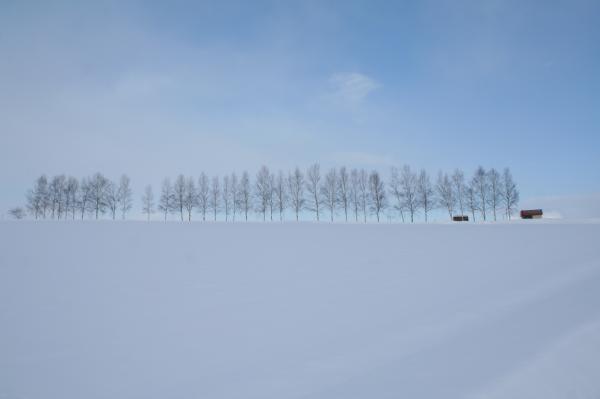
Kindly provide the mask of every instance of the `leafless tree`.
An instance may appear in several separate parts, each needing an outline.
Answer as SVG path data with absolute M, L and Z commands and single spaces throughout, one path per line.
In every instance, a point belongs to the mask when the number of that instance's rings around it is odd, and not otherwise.
M 429 211 L 434 208 L 435 204 L 434 193 L 430 179 L 426 171 L 421 169 L 417 183 L 417 188 L 418 202 L 421 208 L 423 209 L 425 222 L 429 221 L 428 220 L 428 215 Z
M 338 199 L 337 195 L 338 191 L 338 181 L 337 172 L 335 168 L 331 168 L 326 175 L 323 183 L 320 188 L 322 199 L 323 204 L 330 212 L 330 219 L 332 223 L 334 220 L 334 216 Z
M 49 188 L 49 201 L 51 209 L 51 214 L 52 218 L 56 218 L 60 219 L 64 208 L 64 191 L 65 183 L 66 179 L 64 175 L 59 175 L 53 177 L 50 183 Z
M 372 171 L 369 177 L 369 187 L 370 193 L 369 197 L 370 201 L 370 208 L 375 213 L 378 223 L 380 220 L 380 216 L 381 212 L 385 209 L 386 204 L 385 189 L 384 183 L 377 171 Z
M 238 207 L 239 201 L 239 197 L 238 178 L 235 172 L 231 174 L 231 195 L 232 217 L 232 221 L 235 222 Z
M 175 181 L 173 188 L 173 209 L 179 212 L 181 221 L 185 220 L 184 219 L 185 198 L 186 192 L 186 185 L 185 178 L 181 173 Z
M 355 218 L 355 222 L 358 222 L 358 218 L 360 203 L 359 175 L 358 169 L 352 169 L 350 175 L 350 186 L 349 195 L 350 201 L 354 214 Z
M 414 217 L 418 209 L 419 205 L 419 200 L 417 194 L 417 178 L 415 174 L 408 165 L 404 165 L 401 172 L 400 177 L 400 182 L 402 193 L 404 200 L 404 205 L 405 209 L 410 213 L 411 223 L 414 223 Z
M 28 212 L 32 215 L 33 215 L 36 220 L 41 216 L 40 204 L 37 200 L 34 194 L 34 189 L 30 189 L 27 191 L 26 198 L 26 208 Z
M 505 210 L 506 217 L 510 220 L 513 213 L 519 201 L 519 193 L 517 189 L 516 185 L 513 180 L 512 175 L 509 169 L 505 167 L 503 174 L 502 181 L 503 179 L 502 188 L 502 200 Z
M 405 200 L 401 182 L 400 173 L 396 167 L 392 167 L 390 177 L 390 189 L 392 196 L 395 200 L 395 205 L 393 206 L 400 214 L 403 224 L 405 220 L 404 218 Z
M 348 220 L 348 209 L 350 205 L 350 179 L 349 174 L 345 166 L 340 168 L 338 180 L 337 191 L 337 195 L 339 203 L 343 210 L 346 223 Z
M 89 179 L 83 178 L 80 183 L 80 187 L 77 199 L 77 204 L 82 220 L 84 219 L 85 212 L 90 211 L 91 207 L 92 193 L 92 188 Z
M 142 212 L 147 215 L 147 220 L 150 221 L 151 216 L 154 212 L 154 197 L 151 185 L 147 185 L 145 188 L 144 194 L 142 198 Z
M 251 192 L 250 179 L 248 173 L 244 171 L 241 178 L 239 186 L 239 195 L 240 207 L 244 213 L 245 221 L 249 220 L 248 219 L 248 214 L 252 206 L 251 196 Z
M 207 175 L 203 172 L 200 176 L 198 180 L 197 201 L 199 210 L 202 214 L 202 220 L 206 222 L 206 217 L 207 211 L 209 207 L 210 192 L 209 181 Z
M 230 178 L 227 174 L 223 177 L 223 181 L 221 193 L 223 208 L 225 215 L 225 221 L 227 222 L 229 219 L 229 214 L 232 207 L 232 200 L 231 196 L 232 192 Z
M 362 168 L 358 173 L 358 179 L 359 197 L 360 207 L 363 215 L 364 223 L 368 222 L 367 221 L 367 214 L 368 216 L 367 208 L 369 204 L 369 185 L 368 176 L 367 172 Z
M 471 183 L 466 189 L 465 192 L 466 199 L 468 208 L 471 212 L 473 221 L 474 223 L 476 219 L 476 211 L 479 211 L 477 196 L 475 189 Z
M 220 194 L 220 190 L 219 177 L 215 175 L 212 179 L 210 194 L 209 203 L 209 208 L 213 211 L 214 221 L 218 220 L 217 219 L 217 214 L 220 209 L 220 204 L 219 200 Z
M 120 179 L 118 191 L 118 198 L 119 208 L 121 212 L 122 220 L 126 219 L 127 214 L 132 208 L 133 204 L 132 195 L 132 191 L 129 177 L 126 175 L 122 175 Z
M 502 200 L 502 183 L 500 173 L 496 169 L 492 168 L 487 173 L 487 178 L 489 190 L 488 197 L 488 204 L 492 211 L 494 220 L 495 222 L 497 219 L 497 210 L 500 208 Z
M 270 173 L 269 176 L 268 181 L 269 183 L 268 202 L 270 214 L 270 220 L 273 221 L 273 215 L 276 204 L 275 185 L 275 178 L 274 174 Z
M 440 171 L 437 178 L 436 187 L 437 196 L 439 200 L 440 204 L 446 208 L 449 214 L 450 220 L 452 220 L 454 209 L 456 203 L 455 192 L 453 188 L 453 184 L 448 174 L 444 173 Z
M 304 195 L 304 188 L 305 184 L 304 180 L 304 176 L 301 170 L 297 166 L 293 173 L 289 173 L 287 180 L 290 201 L 296 217 L 296 221 L 300 220 L 299 219 L 299 214 L 304 207 L 305 200 Z
M 486 206 L 488 202 L 489 185 L 486 172 L 483 167 L 479 166 L 476 171 L 472 179 L 471 185 L 478 201 L 478 208 L 482 215 L 484 222 L 486 219 Z
M 46 175 L 41 175 L 36 181 L 34 188 L 27 193 L 27 208 L 31 214 L 33 214 L 36 220 L 41 217 L 46 218 L 46 210 L 48 206 L 48 183 Z
M 320 167 L 318 163 L 315 163 L 308 168 L 306 176 L 307 176 L 306 187 L 308 192 L 310 196 L 309 206 L 307 208 L 311 211 L 315 213 L 317 222 L 320 220 L 320 211 L 321 199 L 319 190 L 320 188 L 321 175 L 320 174 Z
M 456 169 L 452 176 L 452 182 L 456 200 L 457 200 L 461 215 L 465 214 L 464 210 L 465 192 L 466 188 L 465 183 L 464 173 L 460 170 Z
M 21 207 L 14 207 L 9 210 L 8 213 L 12 218 L 19 220 L 24 219 L 26 216 L 26 210 Z
M 174 206 L 174 197 L 173 188 L 169 178 L 163 180 L 161 188 L 161 194 L 158 207 L 160 211 L 164 214 L 164 219 L 166 222 L 169 213 L 173 212 Z
M 109 180 L 106 188 L 105 195 L 106 204 L 110 212 L 112 219 L 115 220 L 118 206 L 118 199 L 119 201 L 118 193 L 118 189 L 114 182 L 110 181 Z
M 266 215 L 269 205 L 269 199 L 272 195 L 272 191 L 270 179 L 270 173 L 267 167 L 263 165 L 257 174 L 255 184 L 255 191 L 257 211 L 262 214 L 264 222 L 266 219 Z
M 60 219 L 61 214 L 62 198 L 63 193 L 64 189 L 64 175 L 61 180 L 61 176 L 54 176 L 50 182 L 49 187 L 49 196 L 51 211 L 51 215 L 52 219 L 56 218 Z
M 183 200 L 183 205 L 188 217 L 188 221 L 191 221 L 191 219 L 194 207 L 197 207 L 198 199 L 196 187 L 193 177 L 188 177 L 185 181 L 185 188 Z
M 284 177 L 283 173 L 280 169 L 277 176 L 274 189 L 276 206 L 279 212 L 279 220 L 283 221 L 284 217 L 284 213 L 287 206 L 287 199 L 286 180 Z
M 107 205 L 107 201 L 106 197 L 110 181 L 106 178 L 100 173 L 96 173 L 89 181 L 91 198 L 90 198 L 91 208 L 95 214 L 95 218 L 98 219 L 100 214 L 103 214 L 106 210 Z
M 78 180 L 74 177 L 70 177 L 66 180 L 65 187 L 65 191 L 64 195 L 65 201 L 65 216 L 68 216 L 68 213 L 71 212 L 72 219 L 75 219 L 75 215 L 77 210 L 77 200 L 78 196 L 79 184 Z

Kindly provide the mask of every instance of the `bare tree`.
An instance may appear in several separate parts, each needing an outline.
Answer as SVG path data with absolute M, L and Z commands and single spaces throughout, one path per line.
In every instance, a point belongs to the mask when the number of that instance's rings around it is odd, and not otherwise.
M 375 213 L 378 223 L 380 220 L 380 214 L 384 209 L 386 205 L 385 189 L 383 181 L 377 171 L 372 171 L 370 175 L 369 174 L 370 206 L 371 210 Z
M 405 205 L 404 192 L 402 188 L 401 180 L 399 171 L 396 167 L 392 167 L 391 171 L 390 186 L 390 190 L 392 195 L 395 200 L 395 204 L 393 208 L 395 208 L 400 214 L 402 222 L 404 223 L 404 211 Z
M 194 207 L 196 207 L 198 200 L 196 188 L 194 178 L 188 177 L 185 181 L 185 187 L 183 201 L 183 205 L 188 217 L 188 221 L 191 221 L 191 219 Z
M 334 220 L 334 216 L 338 199 L 337 195 L 338 191 L 338 181 L 337 172 L 335 168 L 331 168 L 326 175 L 323 183 L 320 188 L 321 194 L 323 201 L 324 205 L 330 212 L 330 219 L 332 223 Z
M 29 213 L 35 217 L 36 221 L 40 216 L 41 215 L 40 204 L 37 200 L 36 196 L 34 194 L 35 187 L 34 189 L 30 189 L 27 191 L 26 198 L 26 208 Z
M 447 174 L 440 171 L 437 178 L 436 187 L 437 196 L 439 199 L 440 204 L 446 208 L 449 214 L 450 220 L 452 220 L 454 209 L 456 203 L 455 192 L 453 188 L 453 184 L 450 178 Z
M 62 193 L 62 186 L 58 176 L 53 176 L 48 187 L 48 202 L 50 209 L 50 216 L 52 219 L 56 218 L 57 211 L 59 206 L 60 200 Z
M 41 196 L 42 205 L 41 203 L 43 219 L 46 219 L 48 210 L 51 206 L 51 204 L 49 186 L 47 179 L 46 178 L 45 187 L 43 188 L 38 188 L 41 190 L 37 193 Z
M 203 172 L 198 179 L 198 183 L 197 198 L 199 210 L 202 214 L 202 220 L 206 222 L 206 216 L 209 205 L 210 192 L 209 181 L 207 175 Z
M 269 184 L 268 201 L 269 208 L 270 214 L 270 220 L 273 221 L 273 215 L 274 209 L 276 205 L 275 202 L 276 202 L 275 189 L 275 178 L 274 174 L 270 173 L 269 176 L 268 180 Z
M 452 180 L 455 197 L 458 202 L 459 210 L 460 208 L 461 215 L 465 215 L 464 211 L 465 191 L 466 190 L 465 183 L 464 173 L 460 170 L 456 169 L 452 176 Z
M 186 194 L 186 185 L 185 178 L 181 173 L 175 181 L 173 188 L 173 209 L 179 212 L 181 221 L 185 220 L 184 219 L 185 198 Z
M 369 203 L 369 185 L 367 172 L 362 168 L 358 173 L 359 200 L 365 224 L 367 221 L 367 207 Z
M 251 200 L 251 196 L 250 181 L 248 173 L 244 171 L 241 178 L 239 186 L 239 195 L 240 207 L 244 213 L 245 219 L 246 222 L 248 219 L 248 214 L 250 210 L 252 205 Z
M 274 189 L 276 206 L 279 212 L 279 220 L 283 222 L 284 214 L 285 210 L 287 206 L 287 200 L 286 181 L 284 177 L 283 173 L 280 169 L 277 176 Z
M 231 174 L 231 195 L 232 217 L 232 221 L 235 222 L 239 201 L 239 197 L 238 178 L 235 172 Z
M 496 169 L 492 168 L 487 173 L 487 178 L 489 190 L 488 197 L 488 203 L 493 213 L 494 222 L 497 220 L 497 210 L 500 206 L 502 201 L 502 185 L 500 173 Z
M 223 208 L 225 215 L 225 221 L 227 222 L 229 219 L 229 215 L 231 207 L 232 200 L 231 195 L 232 192 L 230 178 L 227 174 L 223 177 L 223 181 L 221 193 Z
M 404 165 L 401 172 L 400 177 L 400 182 L 402 193 L 404 200 L 404 205 L 405 209 L 410 213 L 411 223 L 414 223 L 414 216 L 417 211 L 419 206 L 419 202 L 417 194 L 417 178 L 408 165 Z
M 337 197 L 340 205 L 343 209 L 346 223 L 348 220 L 348 210 L 350 203 L 350 178 L 347 170 L 345 166 L 340 168 L 338 180 L 337 191 Z
M 95 214 L 95 218 L 98 219 L 100 214 L 102 214 L 106 211 L 107 203 L 107 192 L 110 181 L 100 173 L 96 173 L 90 180 L 88 184 L 90 185 L 90 201 L 92 210 Z
M 105 196 L 106 204 L 111 214 L 112 219 L 115 220 L 118 206 L 118 189 L 114 182 L 109 181 L 106 187 Z
M 209 202 L 209 208 L 213 211 L 214 221 L 218 220 L 217 219 L 217 214 L 220 209 L 220 204 L 219 200 L 220 194 L 220 190 L 219 177 L 215 175 L 212 179 Z
M 9 210 L 8 213 L 12 218 L 19 220 L 24 219 L 26 216 L 26 210 L 21 207 L 14 207 Z
M 297 222 L 299 219 L 299 214 L 304 207 L 305 200 L 304 197 L 304 188 L 305 184 L 304 180 L 304 176 L 301 170 L 297 166 L 292 174 L 290 173 L 287 180 L 290 200 L 292 208 L 295 212 L 296 220 Z
M 319 191 L 321 178 L 320 171 L 320 167 L 317 162 L 309 167 L 306 174 L 307 178 L 306 186 L 309 193 L 311 199 L 309 203 L 308 209 L 315 213 L 317 222 L 320 218 L 320 208 L 321 200 Z
M 350 189 L 349 194 L 350 200 L 354 214 L 355 218 L 355 222 L 358 222 L 358 218 L 360 203 L 359 175 L 358 170 L 356 169 L 352 169 L 350 175 Z
M 120 179 L 118 191 L 118 198 L 119 208 L 121 212 L 122 220 L 126 219 L 127 213 L 131 210 L 133 205 L 132 192 L 129 176 L 123 174 Z
M 174 197 L 173 188 L 171 184 L 170 179 L 167 178 L 163 180 L 161 188 L 161 194 L 158 207 L 160 211 L 164 214 L 164 220 L 167 221 L 167 217 L 169 213 L 173 212 L 174 206 L 173 207 L 174 201 Z
M 46 210 L 48 206 L 48 183 L 46 175 L 41 175 L 36 181 L 34 188 L 28 192 L 27 197 L 27 208 L 31 214 L 33 214 L 36 220 L 41 217 L 46 218 Z
M 475 222 L 475 218 L 476 212 L 477 211 L 479 210 L 477 196 L 476 192 L 472 184 L 471 184 L 466 188 L 465 192 L 468 209 L 471 211 L 473 222 Z
M 484 222 L 486 219 L 486 206 L 488 202 L 488 198 L 489 186 L 486 172 L 483 167 L 479 166 L 476 171 L 472 179 L 471 185 L 478 200 L 478 208 L 482 215 Z
M 516 185 L 513 180 L 512 175 L 509 169 L 505 167 L 503 174 L 503 180 L 502 187 L 503 191 L 502 196 L 502 200 L 505 210 L 506 217 L 510 220 L 513 212 L 515 209 L 519 201 L 519 193 L 517 189 Z
M 262 214 L 264 222 L 266 219 L 266 214 L 268 209 L 269 203 L 269 198 L 271 197 L 272 191 L 270 179 L 270 173 L 267 167 L 263 165 L 257 174 L 255 184 L 255 191 L 257 211 Z
M 49 202 L 51 209 L 51 214 L 52 218 L 56 218 L 60 219 L 62 212 L 64 208 L 64 189 L 66 177 L 63 175 L 53 177 L 49 185 Z
M 154 212 L 154 197 L 151 185 L 147 185 L 145 188 L 144 194 L 142 197 L 142 212 L 147 215 L 147 220 L 150 221 L 151 216 Z
M 65 216 L 71 211 L 72 219 L 75 219 L 75 215 L 77 210 L 77 202 L 79 186 L 79 183 L 77 179 L 73 177 L 69 177 L 65 184 L 65 194 L 64 192 L 65 200 Z
M 90 210 L 90 208 L 92 197 L 92 190 L 90 180 L 83 178 L 80 184 L 79 194 L 77 200 L 77 204 L 82 220 L 84 219 L 85 212 Z
M 435 205 L 434 192 L 431 184 L 430 179 L 426 171 L 422 169 L 419 175 L 417 182 L 417 188 L 418 202 L 421 208 L 423 209 L 425 222 L 429 221 L 428 220 L 428 214 Z

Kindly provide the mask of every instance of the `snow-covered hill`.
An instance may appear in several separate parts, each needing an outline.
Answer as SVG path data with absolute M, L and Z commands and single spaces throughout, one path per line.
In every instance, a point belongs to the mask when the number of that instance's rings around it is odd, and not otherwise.
M 600 397 L 600 228 L 599 223 L 533 223 L 486 225 L 380 225 L 119 223 L 0 223 L 0 399 L 184 398 L 324 398 L 596 398 Z

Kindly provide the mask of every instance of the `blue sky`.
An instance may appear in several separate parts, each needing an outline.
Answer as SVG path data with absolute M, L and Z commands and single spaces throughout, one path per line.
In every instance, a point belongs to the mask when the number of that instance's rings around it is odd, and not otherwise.
M 128 172 L 139 194 L 146 183 L 158 184 L 164 176 L 228 173 L 245 169 L 255 172 L 262 163 L 283 170 L 320 161 L 324 167 L 345 165 L 381 169 L 406 163 L 435 173 L 460 167 L 470 172 L 477 166 L 511 168 L 525 199 L 600 193 L 600 1 L 585 0 L 543 2 L 502 0 L 392 2 L 388 1 L 256 1 L 38 2 L 3 0 L 0 4 L 0 172 L 2 210 L 23 202 L 23 194 L 37 175 L 63 173 L 84 176 L 99 170 L 113 178 Z

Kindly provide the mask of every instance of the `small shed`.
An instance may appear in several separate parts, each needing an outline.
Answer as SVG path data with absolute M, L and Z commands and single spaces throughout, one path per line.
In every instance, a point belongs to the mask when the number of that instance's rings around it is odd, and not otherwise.
M 458 222 L 469 221 L 469 217 L 466 215 L 457 215 L 452 217 L 453 221 Z
M 543 213 L 542 209 L 534 209 L 530 210 L 522 210 L 520 211 L 520 215 L 522 219 L 537 219 L 542 218 L 543 214 Z

